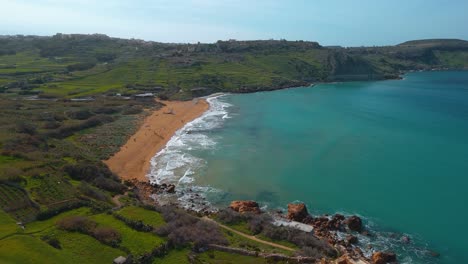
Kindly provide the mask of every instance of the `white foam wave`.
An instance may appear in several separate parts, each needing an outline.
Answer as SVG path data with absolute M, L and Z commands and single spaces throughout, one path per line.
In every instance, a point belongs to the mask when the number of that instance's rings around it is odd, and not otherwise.
M 231 105 L 218 99 L 223 95 L 213 96 L 206 99 L 210 106 L 208 110 L 200 117 L 188 123 L 181 129 L 176 132 L 163 149 L 152 158 L 150 170 L 147 176 L 152 183 L 162 184 L 162 183 L 179 185 L 188 184 L 193 182 L 196 171 L 206 165 L 206 161 L 190 154 L 189 151 L 194 150 L 204 150 L 212 148 L 216 145 L 216 139 L 205 134 L 208 131 L 222 127 L 225 118 L 229 118 L 229 114 L 227 110 Z

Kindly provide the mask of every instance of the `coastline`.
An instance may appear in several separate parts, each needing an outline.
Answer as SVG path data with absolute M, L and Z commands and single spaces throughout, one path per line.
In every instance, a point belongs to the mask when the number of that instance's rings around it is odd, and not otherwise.
M 109 168 L 123 180 L 127 180 L 136 179 L 142 182 L 148 182 L 149 180 L 146 176 L 150 168 L 152 157 L 165 147 L 166 143 L 171 139 L 175 132 L 183 127 L 188 123 L 200 116 L 209 109 L 209 105 L 206 100 L 201 98 L 190 101 L 158 101 L 164 104 L 163 107 L 151 113 L 143 122 L 135 134 L 133 134 L 117 153 L 107 160 L 103 161 Z

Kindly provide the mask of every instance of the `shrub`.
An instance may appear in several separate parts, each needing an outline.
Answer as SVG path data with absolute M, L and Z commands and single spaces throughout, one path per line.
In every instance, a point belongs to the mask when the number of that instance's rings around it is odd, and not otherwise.
M 21 169 L 13 167 L 5 167 L 7 168 L 2 168 L 0 171 L 0 182 L 20 182 L 23 180 L 22 175 L 24 173 Z
M 214 223 L 206 221 L 190 215 L 186 212 L 177 209 L 166 207 L 158 209 L 162 215 L 167 224 L 157 229 L 156 228 L 156 233 L 163 236 L 167 236 L 170 243 L 176 247 L 185 247 L 192 243 L 196 252 L 208 245 L 213 244 L 225 245 L 229 243 L 219 230 L 218 226 Z
M 217 217 L 221 222 L 228 224 L 234 224 L 239 223 L 243 221 L 246 221 L 246 217 L 239 213 L 233 210 L 229 209 L 223 209 L 218 212 Z
M 106 195 L 102 192 L 94 188 L 85 182 L 81 182 L 81 183 L 78 188 L 80 192 L 89 197 L 99 200 L 103 201 L 107 201 L 108 199 Z
M 45 146 L 45 139 L 36 135 L 18 134 L 16 137 L 5 141 L 3 145 L 3 150 L 8 151 L 6 152 L 11 151 L 16 153 L 22 157 L 25 157 L 25 155 L 19 152 L 27 153 L 38 149 Z
M 108 227 L 98 227 L 96 222 L 86 217 L 82 216 L 71 216 L 59 220 L 56 224 L 59 228 L 64 230 L 78 232 L 92 236 L 102 243 L 116 247 L 120 243 L 121 239 L 120 233 L 116 230 L 112 228 Z
M 126 225 L 135 230 L 143 232 L 148 232 L 153 231 L 153 227 L 144 223 L 140 220 L 133 220 L 125 217 L 121 215 L 115 213 L 114 216 L 116 218 L 125 223 Z
M 100 125 L 106 123 L 114 121 L 114 120 L 115 119 L 110 116 L 102 115 L 98 115 L 92 117 L 85 121 L 79 124 L 69 125 L 63 126 L 56 130 L 48 134 L 50 135 L 50 136 L 58 138 L 64 138 L 70 136 L 75 132 Z
M 99 241 L 105 244 L 110 245 L 114 247 L 118 246 L 121 240 L 121 236 L 119 232 L 116 230 L 112 228 L 108 227 L 96 227 L 92 232 L 92 236 L 94 237 Z
M 263 227 L 268 224 L 271 223 L 272 220 L 270 216 L 266 214 L 261 214 L 263 215 L 253 215 L 248 222 L 248 227 L 251 232 L 256 235 L 257 234 L 261 233 L 263 231 Z
M 47 121 L 43 126 L 44 129 L 55 129 L 59 127 L 60 127 L 60 122 L 54 121 Z
M 102 176 L 108 178 L 114 178 L 113 173 L 106 167 L 99 164 L 88 162 L 81 162 L 77 164 L 71 164 L 64 166 L 62 170 L 68 174 L 72 178 L 77 180 L 81 180 L 90 181 L 98 177 Z
M 102 176 L 99 176 L 99 177 L 93 180 L 92 182 L 96 187 L 115 193 L 122 193 L 125 191 L 126 187 L 119 182 L 116 181 L 112 179 L 106 178 Z
M 25 122 L 18 122 L 16 125 L 16 131 L 19 133 L 23 133 L 31 135 L 35 135 L 37 133 L 37 129 L 35 125 L 31 123 Z
M 277 240 L 285 240 L 290 242 L 298 246 L 303 250 L 302 254 L 307 256 L 316 257 L 318 251 L 322 257 L 324 254 L 331 257 L 336 257 L 336 251 L 326 242 L 314 236 L 313 234 L 307 233 L 297 229 L 288 227 L 278 227 L 268 223 L 263 226 L 262 234 L 272 239 Z
M 42 236 L 41 239 L 42 240 L 44 241 L 53 247 L 57 249 L 61 249 L 61 245 L 59 240 L 57 238 L 46 235 L 47 236 Z
M 97 114 L 112 114 L 116 113 L 120 111 L 120 109 L 116 107 L 100 107 L 93 110 L 93 112 Z
M 67 217 L 60 220 L 56 223 L 58 227 L 58 228 L 69 231 L 74 231 L 83 233 L 88 234 L 92 233 L 95 228 L 96 228 L 97 224 L 93 221 L 86 217 L 82 216 L 69 216 L 71 217 Z
M 79 110 L 75 110 L 67 111 L 66 113 L 69 118 L 73 119 L 84 120 L 89 118 L 94 115 L 87 109 L 83 109 Z
M 96 64 L 97 63 L 91 62 L 81 62 L 83 63 L 78 63 L 66 66 L 67 70 L 68 71 L 81 71 L 93 68 Z
M 122 113 L 122 114 L 127 115 L 132 115 L 141 113 L 143 111 L 143 107 L 138 105 L 134 105 L 134 106 L 129 107 L 123 110 Z
M 43 211 L 42 211 L 36 216 L 36 220 L 43 220 L 48 219 L 59 214 L 63 212 L 82 207 L 87 205 L 89 204 L 85 201 L 80 200 L 76 200 L 74 201 L 65 203 L 59 207 L 57 207 Z

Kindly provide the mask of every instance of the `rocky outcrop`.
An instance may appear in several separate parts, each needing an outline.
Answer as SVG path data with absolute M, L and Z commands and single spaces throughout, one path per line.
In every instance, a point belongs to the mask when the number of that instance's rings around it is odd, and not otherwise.
M 362 221 L 360 217 L 356 216 L 350 216 L 346 221 L 346 223 L 348 227 L 350 230 L 359 232 L 362 231 Z
M 288 204 L 288 211 L 287 218 L 290 220 L 299 222 L 303 222 L 306 218 L 310 217 L 307 210 L 306 205 L 302 203 L 297 204 L 293 204 L 292 203 Z
M 261 212 L 259 206 L 257 202 L 253 201 L 232 201 L 230 205 L 230 208 L 235 211 L 240 213 L 251 212 L 255 213 L 259 213 Z
M 358 238 L 356 236 L 352 235 L 347 235 L 346 238 L 346 242 L 350 244 L 356 244 L 358 242 Z
M 389 252 L 375 252 L 372 256 L 372 262 L 375 264 L 379 264 L 396 263 L 397 260 L 396 255 L 396 254 Z
M 366 260 L 362 258 L 356 258 L 358 259 L 353 258 L 347 254 L 346 254 L 335 260 L 334 264 L 368 264 L 370 263 Z
M 168 193 L 175 193 L 175 185 L 173 184 L 169 184 L 166 190 Z

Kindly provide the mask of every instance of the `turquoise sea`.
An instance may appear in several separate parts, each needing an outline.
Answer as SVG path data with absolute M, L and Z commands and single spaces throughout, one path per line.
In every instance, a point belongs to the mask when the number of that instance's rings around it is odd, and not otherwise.
M 153 159 L 152 179 L 161 182 L 173 181 L 183 188 L 189 188 L 206 197 L 214 206 L 224 206 L 234 199 L 254 199 L 269 209 L 286 208 L 288 202 L 304 201 L 312 214 L 336 213 L 357 214 L 364 218 L 367 226 L 376 236 L 365 241 L 380 249 L 396 250 L 402 263 L 468 263 L 468 230 L 464 225 L 468 216 L 468 72 L 442 72 L 420 72 L 406 74 L 402 80 L 321 84 L 315 86 L 249 94 L 226 95 L 210 99 L 212 108 L 202 117 L 191 123 L 174 137 L 165 149 Z M 411 244 L 405 244 L 400 241 L 403 234 L 411 237 Z M 180 193 L 180 201 L 190 200 L 185 193 Z M 428 251 L 440 252 L 440 257 L 432 257 Z

